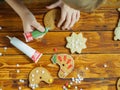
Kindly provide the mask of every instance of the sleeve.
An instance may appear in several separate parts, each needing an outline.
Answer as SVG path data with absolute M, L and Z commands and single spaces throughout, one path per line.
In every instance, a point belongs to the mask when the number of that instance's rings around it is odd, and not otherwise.
M 95 10 L 95 9 L 99 7 L 108 0 L 62 0 L 63 2 L 64 3 L 75 9 L 86 12 L 91 12 Z

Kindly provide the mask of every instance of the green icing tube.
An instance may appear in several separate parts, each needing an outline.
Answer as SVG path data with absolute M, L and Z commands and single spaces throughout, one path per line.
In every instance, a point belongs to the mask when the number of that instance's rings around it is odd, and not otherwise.
M 43 32 L 37 31 L 39 30 L 34 30 L 32 33 L 32 37 L 35 38 L 37 38 L 47 33 L 49 29 L 50 28 L 45 28 L 45 31 Z

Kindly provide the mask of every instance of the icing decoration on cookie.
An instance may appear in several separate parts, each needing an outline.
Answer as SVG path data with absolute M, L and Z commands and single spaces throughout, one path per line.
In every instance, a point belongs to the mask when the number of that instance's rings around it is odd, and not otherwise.
M 115 42 L 116 40 L 120 40 L 120 18 L 117 26 L 115 29 L 114 34 L 115 34 L 114 38 Z M 120 8 L 118 8 L 119 13 L 120 12 Z
M 117 90 L 120 90 L 120 78 L 117 82 Z
M 74 62 L 73 58 L 69 55 L 65 54 L 60 54 L 56 55 L 57 54 L 53 55 L 52 59 L 51 59 L 53 63 L 53 64 L 57 64 L 61 67 L 60 68 L 58 75 L 60 78 L 64 78 L 72 72 L 74 68 Z
M 53 9 L 48 12 L 47 13 L 44 18 L 44 23 L 45 27 L 49 28 L 51 30 L 55 29 L 58 22 L 60 18 L 60 9 Z
M 39 83 L 42 81 L 43 81 L 49 84 L 53 82 L 54 79 L 53 78 L 50 74 L 50 72 L 46 69 L 42 67 L 37 67 L 35 68 L 30 72 L 29 77 L 29 87 L 31 87 L 33 89 L 37 88 Z
M 87 39 L 83 37 L 82 33 L 77 34 L 73 32 L 71 36 L 70 37 L 66 37 L 67 43 L 66 47 L 70 49 L 71 53 L 76 53 L 74 52 L 81 53 L 82 49 L 85 49 L 86 48 L 86 44 L 85 44 L 87 40 Z

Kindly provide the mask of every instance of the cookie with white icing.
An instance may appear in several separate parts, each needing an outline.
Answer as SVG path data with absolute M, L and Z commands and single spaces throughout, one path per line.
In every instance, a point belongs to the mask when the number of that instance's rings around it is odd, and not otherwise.
M 71 36 L 67 37 L 66 36 L 67 43 L 66 47 L 70 49 L 71 53 L 76 53 L 74 52 L 81 53 L 82 49 L 85 49 L 87 47 L 86 44 L 87 39 L 83 37 L 82 33 L 77 34 L 73 32 Z
M 117 90 L 120 90 L 120 78 L 117 82 Z
M 54 79 L 53 78 L 48 70 L 42 67 L 37 67 L 35 68 L 30 72 L 29 77 L 29 88 L 30 86 L 33 90 L 34 89 L 39 87 L 39 83 L 42 81 L 43 81 L 49 84 L 53 82 Z
M 120 20 L 119 18 L 118 24 L 114 31 L 114 36 L 115 34 L 114 38 L 115 42 L 116 40 L 120 40 Z M 119 13 L 120 12 L 120 8 L 118 8 Z

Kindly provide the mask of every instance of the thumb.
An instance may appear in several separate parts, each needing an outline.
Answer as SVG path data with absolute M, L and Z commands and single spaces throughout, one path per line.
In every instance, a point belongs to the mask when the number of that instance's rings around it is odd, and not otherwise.
M 61 1 L 59 1 L 55 3 L 45 7 L 48 9 L 52 9 L 58 7 L 60 5 Z
M 33 30 L 30 25 L 23 25 L 24 33 L 32 32 Z
M 45 30 L 45 29 L 40 23 L 36 22 L 35 21 L 32 25 L 32 26 L 41 32 L 44 32 Z

